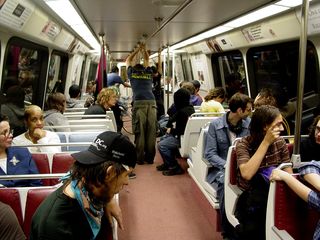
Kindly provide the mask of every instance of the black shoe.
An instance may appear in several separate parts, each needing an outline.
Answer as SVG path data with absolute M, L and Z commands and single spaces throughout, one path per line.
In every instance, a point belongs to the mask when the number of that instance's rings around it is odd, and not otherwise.
M 179 167 L 174 167 L 176 168 L 172 168 L 168 170 L 162 172 L 163 175 L 168 176 L 179 175 L 184 173 L 183 169 L 182 169 Z
M 129 175 L 129 179 L 135 179 L 136 178 L 136 174 L 134 172 L 130 172 L 132 173 L 129 173 L 128 177 Z
M 153 164 L 155 162 L 152 160 L 145 160 L 144 162 L 147 164 Z
M 160 164 L 162 165 L 159 165 L 155 168 L 159 171 L 165 171 L 169 170 L 168 166 L 164 164 Z

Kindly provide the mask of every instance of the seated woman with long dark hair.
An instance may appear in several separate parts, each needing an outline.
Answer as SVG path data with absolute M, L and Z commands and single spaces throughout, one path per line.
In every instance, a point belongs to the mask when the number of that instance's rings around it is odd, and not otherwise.
M 253 235 L 257 239 L 265 239 L 265 230 L 266 208 L 269 185 L 269 177 L 272 170 L 282 163 L 286 162 L 290 162 L 289 152 L 285 140 L 279 135 L 284 129 L 282 116 L 278 108 L 268 105 L 264 105 L 257 108 L 252 115 L 251 122 L 249 127 L 250 131 L 250 135 L 241 139 L 236 145 L 238 172 L 238 186 L 244 191 L 238 200 L 235 213 L 240 223 L 237 227 L 237 231 L 241 239 L 250 239 Z M 291 167 L 284 169 L 292 174 Z

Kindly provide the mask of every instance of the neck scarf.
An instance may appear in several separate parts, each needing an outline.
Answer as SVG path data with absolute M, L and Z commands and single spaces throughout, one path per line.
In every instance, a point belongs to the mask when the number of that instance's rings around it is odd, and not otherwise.
M 82 183 L 77 180 L 72 180 L 71 185 L 71 187 L 79 204 L 84 212 L 90 226 L 93 233 L 93 237 L 92 240 L 96 238 L 99 232 L 101 225 L 101 219 L 104 213 L 103 208 L 103 204 L 94 204 L 90 198 L 88 193 L 87 191 L 84 187 Z

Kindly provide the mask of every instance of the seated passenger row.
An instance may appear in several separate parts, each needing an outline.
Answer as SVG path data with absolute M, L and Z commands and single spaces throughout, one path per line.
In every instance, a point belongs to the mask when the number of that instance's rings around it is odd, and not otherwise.
M 280 132 L 284 130 L 282 125 L 281 116 L 279 112 L 275 107 L 267 106 L 263 106 L 257 109 L 253 116 L 254 121 L 251 122 L 251 127 L 250 129 L 251 133 L 250 137 L 246 137 L 243 141 L 253 137 L 255 133 L 259 132 L 260 140 L 253 140 L 257 146 L 254 150 L 248 150 L 244 151 L 249 154 L 248 155 L 253 157 L 245 157 L 241 155 L 242 153 L 241 146 L 244 147 L 244 145 L 239 144 L 239 151 L 238 158 L 247 159 L 249 164 L 251 160 L 255 155 L 255 150 L 260 149 L 259 145 L 264 144 L 263 141 L 268 141 L 272 143 L 272 147 L 277 141 L 278 146 L 279 154 L 282 153 L 279 156 L 282 161 L 286 159 L 289 161 L 289 154 L 286 154 L 288 151 L 286 147 L 283 147 L 284 151 L 279 150 L 283 148 L 279 146 L 280 141 L 285 142 L 279 138 Z M 210 165 L 204 167 L 199 165 L 198 161 L 204 163 L 202 154 L 197 154 L 197 152 L 202 151 L 204 143 L 201 148 L 193 149 L 192 155 L 188 162 L 190 167 L 188 170 L 191 176 L 198 181 L 197 183 L 200 188 L 205 189 L 203 192 L 206 193 L 206 192 L 213 193 L 217 190 L 217 186 L 213 183 L 213 188 L 208 189 L 208 185 L 202 183 L 206 183 L 205 179 L 200 179 L 205 177 L 207 173 L 204 171 L 207 171 Z M 233 211 L 235 208 L 235 204 L 236 200 L 241 193 L 242 199 L 239 203 L 242 202 L 247 202 L 248 193 L 242 195 L 242 191 L 232 191 L 236 188 L 239 189 L 238 187 L 234 187 L 229 188 L 224 191 L 228 196 L 226 194 L 226 201 L 231 201 L 229 200 L 235 199 L 232 204 L 228 204 L 226 207 L 227 217 L 229 211 Z M 222 184 L 223 182 L 226 189 L 229 184 L 229 178 L 233 176 L 234 181 L 233 185 L 237 185 L 237 183 L 242 177 L 243 173 L 240 174 L 241 168 L 237 167 L 238 170 L 234 170 L 234 174 L 232 175 L 229 174 L 229 170 L 226 169 L 226 176 L 222 178 Z M 318 138 L 318 142 L 320 143 L 320 134 L 316 134 L 317 132 L 316 127 L 318 122 L 320 123 L 319 119 L 315 119 L 315 121 L 312 127 L 313 131 L 311 131 L 309 139 L 313 139 L 312 142 L 316 142 L 313 140 Z M 314 158 L 318 160 L 319 159 L 318 155 L 319 151 L 313 151 L 307 150 L 303 147 L 302 154 L 302 158 L 305 159 L 305 154 L 313 152 Z M 261 173 L 266 178 L 268 183 L 268 176 L 272 170 L 269 166 L 264 168 L 259 165 L 259 169 L 265 169 Z M 244 222 L 250 217 L 245 217 L 241 218 L 241 214 L 244 214 L 245 210 L 241 212 L 243 212 L 244 213 L 237 212 L 237 217 L 240 218 L 240 222 L 243 226 L 243 224 L 251 224 L 252 227 L 254 223 Z M 221 148 L 219 146 L 221 139 L 216 136 L 218 129 L 212 132 L 212 135 L 217 137 L 217 142 L 218 144 L 216 148 L 216 153 L 221 153 Z M 228 228 L 229 222 L 234 226 L 238 225 L 239 223 L 238 219 L 234 217 L 235 221 L 234 221 L 228 217 L 227 221 L 225 226 Z M 260 221 L 265 221 L 265 217 L 261 215 L 252 222 L 257 223 L 261 226 L 265 225 Z M 274 150 L 274 146 L 269 152 L 269 150 L 262 154 L 261 158 L 264 159 L 265 155 L 269 156 Z M 247 228 L 241 228 L 241 224 L 237 228 L 237 234 L 247 234 L 249 233 L 239 232 L 239 230 Z M 203 129 L 201 133 L 202 137 L 208 135 L 206 129 Z M 302 140 L 303 146 L 305 146 L 309 140 L 306 139 Z M 260 229 L 262 233 L 261 237 L 265 238 L 264 229 Z M 313 143 L 308 145 L 313 149 L 317 148 Z M 261 187 L 263 185 L 260 181 L 258 185 L 260 190 L 264 190 Z M 245 209 L 247 207 L 242 205 L 242 207 L 237 207 L 237 209 Z M 201 140 L 208 145 L 208 140 L 198 139 Z M 262 160 L 262 164 L 266 164 L 266 160 Z M 268 194 L 268 190 L 265 190 L 263 194 Z M 229 163 L 227 161 L 227 168 L 230 169 Z M 218 122 L 215 120 L 210 124 L 210 128 L 214 122 Z M 234 159 L 238 159 L 234 152 Z M 236 169 L 235 164 L 233 168 L 231 165 L 231 169 Z M 265 122 L 271 122 L 270 124 L 262 123 Z M 238 166 L 245 163 L 239 163 L 238 161 Z M 234 192 L 233 196 L 228 193 Z M 259 204 L 265 204 L 262 202 L 258 203 Z M 273 166 L 278 164 L 270 164 Z M 263 199 L 267 199 L 267 197 L 263 197 Z M 269 144 L 265 149 L 268 149 Z M 268 166 L 271 160 L 269 159 Z M 211 166 L 216 166 L 211 163 Z M 263 214 L 263 212 L 256 215 Z M 262 132 L 261 129 L 265 129 Z M 198 143 L 198 147 L 201 147 Z M 254 160 L 259 162 L 260 160 Z M 223 164 L 223 170 L 225 165 Z M 254 181 L 250 181 L 251 184 Z M 242 187 L 242 190 L 246 189 Z M 211 194 L 205 194 L 207 196 Z M 228 229 L 232 229 L 231 225 L 230 228 Z M 229 156 L 228 159 L 232 157 Z M 224 178 L 226 180 L 224 183 Z M 320 146 L 318 143 L 318 147 Z M 208 153 L 208 157 L 210 157 L 209 155 Z M 211 205 L 215 206 L 214 204 Z M 230 156 L 230 150 L 229 153 Z M 246 196 L 246 198 L 243 197 Z M 253 206 L 247 206 L 252 207 Z M 230 231 L 227 232 L 230 233 Z M 207 151 L 207 146 L 206 149 Z M 261 155 L 256 155 L 259 156 Z M 224 174 L 224 169 L 223 172 Z M 201 175 L 196 175 L 199 174 Z M 242 186 L 244 185 L 239 185 Z M 210 203 L 210 199 L 209 200 Z

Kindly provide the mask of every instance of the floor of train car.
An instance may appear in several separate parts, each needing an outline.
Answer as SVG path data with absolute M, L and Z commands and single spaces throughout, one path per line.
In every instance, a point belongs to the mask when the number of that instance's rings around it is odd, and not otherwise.
M 217 213 L 210 205 L 191 178 L 187 173 L 176 176 L 163 176 L 161 172 L 157 171 L 155 167 L 163 162 L 158 152 L 157 153 L 154 164 L 137 165 L 134 171 L 137 175 L 137 179 L 131 179 L 128 186 L 126 186 L 120 194 L 120 204 L 123 215 L 125 230 L 118 230 L 118 240 L 173 240 L 177 239 L 186 240 L 222 240 L 220 232 L 217 231 Z M 125 117 L 125 127 L 128 131 L 122 130 L 123 134 L 128 135 L 132 141 L 134 137 L 127 133 L 131 132 L 130 121 Z

